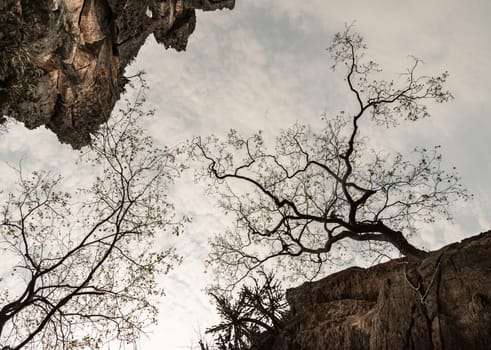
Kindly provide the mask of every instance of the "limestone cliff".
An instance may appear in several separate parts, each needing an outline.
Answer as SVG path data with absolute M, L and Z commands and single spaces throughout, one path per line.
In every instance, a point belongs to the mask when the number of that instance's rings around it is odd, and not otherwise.
M 24 123 L 27 128 L 34 128 L 44 125 L 56 133 L 62 142 L 70 143 L 75 149 L 90 143 L 90 136 L 109 116 L 127 81 L 123 76 L 124 69 L 136 55 L 148 36 L 152 33 L 156 40 L 167 48 L 185 50 L 188 40 L 196 25 L 195 10 L 210 11 L 233 7 L 236 0 L 5 0 L 0 0 L 0 102 L 0 116 L 8 115 Z
M 269 338 L 263 349 L 284 350 L 288 349 L 309 350 L 346 349 L 468 349 L 491 349 L 491 231 L 433 252 L 420 263 L 411 263 L 404 259 L 396 260 L 366 269 L 353 268 L 334 274 L 316 282 L 308 283 L 288 291 L 286 296 L 291 308 L 280 334 Z

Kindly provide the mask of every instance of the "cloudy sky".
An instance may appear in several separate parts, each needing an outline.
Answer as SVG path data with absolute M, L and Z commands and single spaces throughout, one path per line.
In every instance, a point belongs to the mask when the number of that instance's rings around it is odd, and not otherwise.
M 417 145 L 442 145 L 445 165 L 457 167 L 467 187 L 474 195 L 474 201 L 457 205 L 454 223 L 443 222 L 422 228 L 417 243 L 432 249 L 491 228 L 491 188 L 488 183 L 491 178 L 491 163 L 488 158 L 491 148 L 491 108 L 488 100 L 491 95 L 491 70 L 488 62 L 491 55 L 491 27 L 489 20 L 491 5 L 490 1 L 419 0 L 407 1 L 381 0 L 364 1 L 312 0 L 238 0 L 234 11 L 198 13 L 197 27 L 190 39 L 187 52 L 181 53 L 167 51 L 150 37 L 132 66 L 128 68 L 128 75 L 143 69 L 150 87 L 147 107 L 156 109 L 156 116 L 146 126 L 158 144 L 176 144 L 194 135 L 225 134 L 231 127 L 249 134 L 261 128 L 267 137 L 274 137 L 279 131 L 297 121 L 320 126 L 320 115 L 342 109 L 351 102 L 340 73 L 333 73 L 327 49 L 335 32 L 343 30 L 345 23 L 355 23 L 356 28 L 365 38 L 369 49 L 367 54 L 384 68 L 389 78 L 404 70 L 411 62 L 407 55 L 415 55 L 425 61 L 422 72 L 436 74 L 448 69 L 450 75 L 448 86 L 456 99 L 444 105 L 431 106 L 432 118 L 415 123 L 405 123 L 396 129 L 382 130 L 374 136 L 377 143 L 386 149 L 405 152 Z M 228 225 L 229 219 L 221 215 L 188 174 L 172 190 L 172 197 L 181 212 L 194 217 L 183 237 L 166 239 L 161 245 L 174 245 L 185 258 L 183 264 L 161 281 L 168 292 L 161 305 L 160 324 L 141 343 L 141 349 L 190 349 L 200 333 L 216 319 L 207 296 L 201 291 L 212 278 L 204 270 L 208 239 Z M 33 168 L 48 168 L 61 173 L 75 185 L 83 180 L 72 171 L 76 155 L 67 145 L 59 145 L 55 136 L 43 129 L 28 131 L 21 126 L 13 126 L 8 134 L 0 139 L 0 159 L 15 162 L 22 158 Z M 3 175 L 6 168 L 0 164 Z

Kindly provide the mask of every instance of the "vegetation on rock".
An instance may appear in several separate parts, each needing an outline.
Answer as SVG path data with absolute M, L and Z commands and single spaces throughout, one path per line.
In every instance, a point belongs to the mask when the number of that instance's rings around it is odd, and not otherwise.
M 369 125 L 391 127 L 397 126 L 401 120 L 416 121 L 429 116 L 426 102 L 444 103 L 453 97 L 445 88 L 448 72 L 435 76 L 418 75 L 421 60 L 413 57 L 413 63 L 400 77 L 398 81 L 376 79 L 381 70 L 377 64 L 365 57 L 366 46 L 361 36 L 348 28 L 344 32 L 336 34 L 329 50 L 333 60 L 333 69 L 343 69 L 347 87 L 354 100 L 355 110 L 344 110 L 333 116 L 323 115 L 324 126 L 321 130 L 298 124 L 284 131 L 277 137 L 274 149 L 268 148 L 261 132 L 246 138 L 233 129 L 225 140 L 212 137 L 195 139 L 192 146 L 192 156 L 206 160 L 207 165 L 198 176 L 210 181 L 209 192 L 218 197 L 219 206 L 235 219 L 235 227 L 214 239 L 209 262 L 217 268 L 221 280 L 227 280 L 229 284 L 219 287 L 229 291 L 244 283 L 258 269 L 280 268 L 287 277 L 306 277 L 310 280 L 319 275 L 325 265 L 348 263 L 355 252 L 354 247 L 359 247 L 380 256 L 391 256 L 390 250 L 394 248 L 412 266 L 428 257 L 429 253 L 413 245 L 408 238 L 415 233 L 417 223 L 432 224 L 439 215 L 451 220 L 449 207 L 456 200 L 470 198 L 455 170 L 448 172 L 443 168 L 439 145 L 430 150 L 417 146 L 409 156 L 376 151 L 370 147 L 369 134 L 363 132 Z M 244 330 L 227 342 L 232 349 L 258 348 Z M 222 310 L 224 305 L 233 305 L 235 310 L 240 310 L 244 299 L 240 292 L 236 301 L 217 300 L 217 309 Z M 374 299 L 357 306 L 364 312 L 371 309 Z M 249 331 L 256 335 L 256 327 L 252 322 Z M 264 334 L 272 331 L 264 328 Z

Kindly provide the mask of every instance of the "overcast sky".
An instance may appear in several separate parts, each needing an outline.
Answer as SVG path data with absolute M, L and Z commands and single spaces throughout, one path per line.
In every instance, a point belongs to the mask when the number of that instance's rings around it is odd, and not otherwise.
M 367 54 L 381 65 L 390 77 L 404 70 L 411 62 L 407 55 L 414 55 L 426 61 L 422 71 L 436 74 L 448 69 L 450 75 L 448 86 L 456 98 L 445 105 L 431 106 L 432 118 L 416 123 L 404 123 L 398 129 L 380 131 L 376 136 L 377 143 L 388 150 L 407 151 L 417 145 L 442 145 L 445 165 L 457 167 L 474 199 L 455 208 L 455 221 L 439 223 L 422 228 L 417 242 L 427 248 L 432 249 L 491 228 L 491 190 L 488 182 L 491 177 L 491 164 L 489 160 L 491 123 L 490 119 L 491 71 L 488 61 L 491 56 L 491 3 L 487 0 L 478 1 L 428 0 L 398 1 L 390 0 L 366 1 L 308 0 L 238 0 L 234 11 L 198 13 L 197 26 L 184 53 L 167 51 L 150 37 L 132 66 L 128 68 L 128 74 L 144 69 L 150 87 L 147 107 L 156 109 L 156 117 L 146 125 L 159 144 L 175 144 L 194 135 L 225 134 L 231 127 L 249 133 L 263 128 L 267 137 L 275 137 L 279 129 L 287 127 L 297 121 L 319 126 L 322 112 L 335 112 L 350 102 L 341 74 L 332 72 L 327 50 L 335 32 L 343 30 L 345 23 L 355 22 L 356 29 L 364 36 L 369 49 Z M 194 217 L 183 237 L 166 239 L 161 245 L 174 244 L 185 258 L 184 263 L 162 281 L 168 292 L 161 305 L 160 323 L 141 344 L 141 349 L 187 349 L 196 341 L 199 333 L 217 319 L 207 297 L 202 290 L 212 277 L 203 271 L 208 239 L 225 228 L 230 221 L 214 209 L 213 200 L 208 198 L 192 183 L 192 175 L 187 175 L 172 189 L 172 196 L 181 212 Z M 58 144 L 55 136 L 45 129 L 29 131 L 20 126 L 13 126 L 8 134 L 0 138 L 0 159 L 16 162 L 22 157 L 33 168 L 50 168 L 65 175 L 74 185 L 82 181 L 72 166 L 77 154 L 67 146 Z

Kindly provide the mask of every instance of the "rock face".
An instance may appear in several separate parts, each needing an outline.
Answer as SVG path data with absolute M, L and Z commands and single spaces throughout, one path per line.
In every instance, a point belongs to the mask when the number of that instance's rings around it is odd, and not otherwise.
M 491 349 L 491 232 L 487 232 L 431 253 L 427 258 L 416 264 L 403 259 L 396 260 L 366 269 L 351 268 L 327 277 L 316 282 L 308 283 L 287 292 L 287 299 L 291 307 L 290 314 L 286 317 L 284 328 L 269 342 L 268 349 L 281 350 L 289 349 L 310 350 L 341 349 L 467 349 Z
M 69 143 L 76 149 L 89 143 L 91 135 L 109 116 L 112 109 L 128 81 L 123 75 L 124 69 L 135 57 L 149 35 L 153 34 L 156 40 L 167 48 L 185 50 L 188 40 L 196 25 L 195 9 L 209 11 L 234 7 L 235 0 L 38 0 L 34 1 L 20 0 L 0 0 L 0 48 L 0 116 L 8 115 L 24 123 L 27 128 L 34 128 L 44 125 L 56 133 L 62 142 Z

